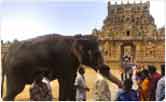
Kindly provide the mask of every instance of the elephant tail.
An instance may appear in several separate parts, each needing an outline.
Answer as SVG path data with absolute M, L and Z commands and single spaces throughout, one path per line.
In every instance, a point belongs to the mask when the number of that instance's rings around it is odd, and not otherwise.
M 6 62 L 8 54 L 9 53 L 4 53 L 4 55 L 0 58 L 2 58 L 1 61 L 2 59 L 1 66 L 2 64 L 1 69 L 1 73 L 2 77 L 1 77 L 2 79 L 1 82 L 2 80 L 1 85 L 1 99 L 3 96 L 3 92 L 4 86 L 3 88 L 4 84 L 4 83 L 6 71 L 5 71 L 7 66 Z

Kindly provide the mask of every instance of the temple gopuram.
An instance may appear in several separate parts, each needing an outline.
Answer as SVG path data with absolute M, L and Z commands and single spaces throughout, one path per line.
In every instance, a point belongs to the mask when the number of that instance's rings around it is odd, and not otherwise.
M 130 60 L 131 63 L 148 65 L 146 64 L 153 64 L 159 67 L 160 63 L 164 63 L 165 53 L 165 39 L 164 41 L 165 35 L 165 28 L 158 28 L 156 27 L 154 19 L 150 13 L 150 1 L 137 3 L 133 2 L 134 3 L 129 3 L 129 2 L 125 4 L 123 3 L 119 4 L 115 3 L 113 4 L 109 1 L 107 7 L 108 5 L 108 14 L 104 20 L 101 30 L 95 29 L 93 30 L 92 34 L 96 36 L 100 39 L 100 43 L 103 54 L 105 58 L 106 63 L 107 63 L 113 68 L 121 67 L 121 63 L 123 59 L 124 56 L 129 56 Z

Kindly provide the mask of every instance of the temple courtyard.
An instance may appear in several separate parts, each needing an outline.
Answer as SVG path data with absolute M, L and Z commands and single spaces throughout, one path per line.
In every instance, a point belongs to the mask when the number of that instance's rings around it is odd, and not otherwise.
M 87 94 L 87 100 L 91 101 L 92 99 L 93 101 L 93 97 L 94 89 L 93 89 L 95 81 L 97 77 L 97 75 L 95 71 L 89 68 L 86 68 L 86 71 L 85 76 L 87 84 L 90 89 L 90 90 Z M 29 100 L 29 91 L 30 85 L 26 85 L 26 86 L 22 92 L 18 95 L 17 96 L 15 100 L 18 101 L 24 101 Z M 58 88 L 59 90 L 58 82 L 59 81 L 55 80 L 51 82 L 52 91 L 54 99 L 54 100 L 58 100 Z M 109 82 L 111 93 L 112 100 L 114 100 L 116 96 L 117 90 L 118 92 L 118 87 L 114 84 L 111 82 Z M 113 69 L 111 70 L 113 75 L 114 75 L 120 79 L 120 71 L 121 70 Z M 5 89 L 4 92 L 5 94 Z

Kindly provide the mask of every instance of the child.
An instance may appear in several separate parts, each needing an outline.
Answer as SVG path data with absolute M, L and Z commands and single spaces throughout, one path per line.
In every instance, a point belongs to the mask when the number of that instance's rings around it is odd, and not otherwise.
M 33 101 L 52 101 L 52 96 L 50 84 L 48 80 L 46 80 L 48 79 L 44 77 L 43 74 L 38 72 L 38 73 L 35 74 L 35 78 L 33 83 L 30 89 L 30 100 Z
M 130 88 L 132 88 L 132 84 L 133 84 L 131 79 L 125 79 L 124 81 L 122 90 L 119 91 L 117 95 L 116 101 L 139 101 L 138 95 L 136 91 L 132 89 Z

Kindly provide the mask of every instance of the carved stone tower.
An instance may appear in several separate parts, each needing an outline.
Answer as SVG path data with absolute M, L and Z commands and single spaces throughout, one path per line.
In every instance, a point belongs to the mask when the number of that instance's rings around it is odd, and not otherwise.
M 158 65 L 162 63 L 164 63 L 164 51 L 165 47 L 164 40 L 164 33 L 165 29 L 163 28 L 157 29 L 157 28 L 154 22 L 154 19 L 150 13 L 150 2 L 148 1 L 143 3 L 143 2 L 138 3 L 132 2 L 134 3 L 129 3 L 129 2 L 125 4 L 123 3 L 119 4 L 115 3 L 116 4 L 111 4 L 111 2 L 108 2 L 108 14 L 105 19 L 103 23 L 103 27 L 99 30 L 95 29 L 93 30 L 93 34 L 97 36 L 101 39 L 101 46 L 103 50 L 103 55 L 105 56 L 106 62 L 114 66 L 120 65 L 123 56 L 126 55 L 131 57 L 131 62 L 134 63 L 153 64 Z

